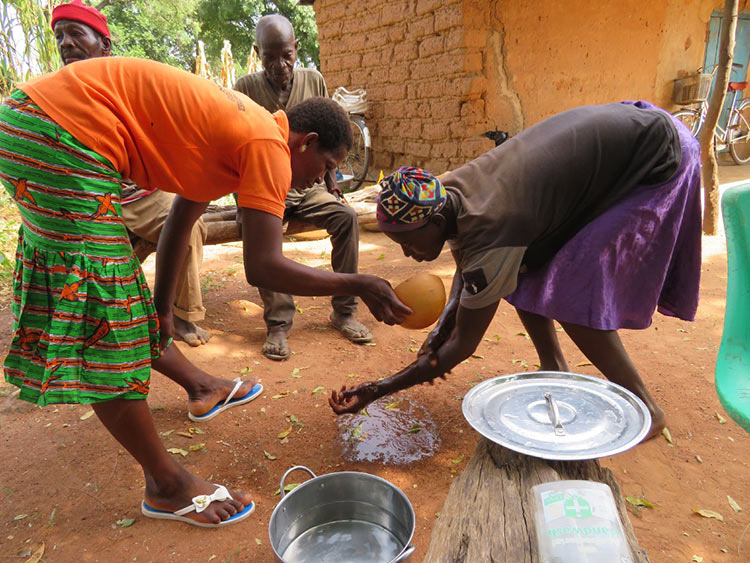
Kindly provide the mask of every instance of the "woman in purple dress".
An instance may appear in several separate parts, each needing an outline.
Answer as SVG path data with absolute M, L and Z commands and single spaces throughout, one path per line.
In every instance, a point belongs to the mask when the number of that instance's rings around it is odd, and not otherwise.
M 665 415 L 651 396 L 616 332 L 621 328 L 638 329 L 649 327 L 654 311 L 693 321 L 698 301 L 701 244 L 700 167 L 698 143 L 683 126 L 665 112 L 645 102 L 577 107 L 541 122 L 485 154 L 438 179 L 423 170 L 404 167 L 384 180 L 378 202 L 378 225 L 415 261 L 434 260 L 448 241 L 457 266 L 448 303 L 436 327 L 426 339 L 415 362 L 389 378 L 333 393 L 329 403 L 337 414 L 356 411 L 376 398 L 444 375 L 476 350 L 502 298 L 514 305 L 538 353 L 542 370 L 564 371 L 568 369 L 552 320 L 558 321 L 577 346 L 605 377 L 635 393 L 647 405 L 652 417 L 651 437 L 666 427 Z

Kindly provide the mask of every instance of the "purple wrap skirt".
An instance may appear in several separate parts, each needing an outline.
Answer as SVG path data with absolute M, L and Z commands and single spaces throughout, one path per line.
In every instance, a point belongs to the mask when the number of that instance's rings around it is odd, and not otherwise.
M 627 197 L 589 223 L 567 242 L 547 264 L 530 272 L 519 274 L 517 289 L 505 298 L 516 308 L 560 321 L 602 330 L 641 329 L 649 327 L 654 311 L 689 321 L 694 319 L 698 304 L 701 261 L 700 147 L 698 142 L 678 119 L 673 119 L 680 137 L 682 156 L 680 167 L 668 181 L 661 184 L 639 186 Z M 646 102 L 636 102 L 639 107 L 659 110 Z

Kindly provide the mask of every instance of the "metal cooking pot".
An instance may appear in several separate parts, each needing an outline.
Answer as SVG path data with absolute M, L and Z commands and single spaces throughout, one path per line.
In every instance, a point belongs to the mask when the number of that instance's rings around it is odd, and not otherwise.
M 415 527 L 415 515 L 411 503 L 400 489 L 382 478 L 363 472 L 339 472 L 318 476 L 305 466 L 294 466 L 283 474 L 280 484 L 281 500 L 275 508 L 269 522 L 270 543 L 277 557 L 285 563 L 397 563 L 408 558 L 416 548 L 410 545 Z M 299 469 L 308 472 L 312 478 L 285 495 L 285 480 L 290 473 Z

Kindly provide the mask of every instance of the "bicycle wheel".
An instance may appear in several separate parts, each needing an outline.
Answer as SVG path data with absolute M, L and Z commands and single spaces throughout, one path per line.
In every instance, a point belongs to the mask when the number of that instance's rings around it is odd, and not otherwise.
M 729 151 L 732 158 L 736 164 L 740 165 L 750 161 L 750 100 L 742 100 L 733 115 L 729 144 Z
M 699 111 L 693 109 L 685 108 L 672 113 L 672 116 L 677 118 L 685 124 L 693 135 L 696 137 L 702 125 Z
M 351 177 L 350 191 L 355 190 L 361 186 L 365 179 L 372 158 L 371 139 L 369 131 L 365 122 L 361 117 L 354 115 L 350 115 L 350 119 L 353 137 L 353 145 L 344 162 L 341 164 L 340 169 L 345 177 Z

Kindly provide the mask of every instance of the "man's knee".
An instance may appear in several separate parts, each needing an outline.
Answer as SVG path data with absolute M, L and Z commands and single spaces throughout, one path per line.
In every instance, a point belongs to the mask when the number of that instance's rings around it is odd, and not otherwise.
M 355 210 L 351 207 L 341 202 L 340 204 L 332 208 L 331 218 L 329 221 L 332 231 L 343 231 L 348 232 L 358 229 L 358 216 Z

